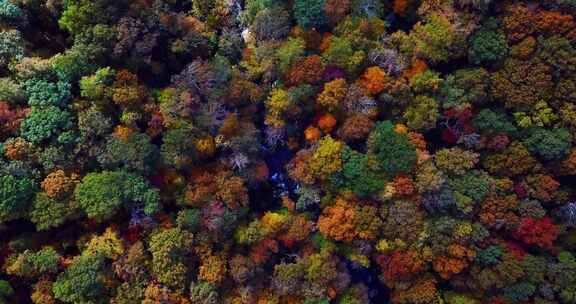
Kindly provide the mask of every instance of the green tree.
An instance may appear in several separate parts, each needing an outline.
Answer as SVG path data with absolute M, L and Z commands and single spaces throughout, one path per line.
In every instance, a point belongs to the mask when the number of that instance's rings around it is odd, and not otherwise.
M 29 216 L 31 221 L 36 225 L 36 229 L 40 231 L 60 226 L 76 212 L 76 208 L 72 206 L 70 202 L 66 201 L 65 202 L 57 201 L 49 197 L 43 191 L 36 194 Z
M 43 106 L 63 106 L 71 99 L 71 86 L 69 83 L 61 81 L 55 83 L 40 79 L 31 79 L 26 81 L 24 85 L 25 91 L 28 97 L 28 105 L 36 107 Z
M 36 188 L 34 182 L 30 179 L 25 177 L 17 178 L 11 175 L 2 175 L 0 178 L 0 222 L 2 221 L 11 220 L 23 216 L 28 209 L 33 193 Z
M 547 129 L 539 127 L 533 127 L 528 130 L 528 134 L 522 141 L 524 145 L 531 153 L 536 155 L 547 161 L 558 160 L 562 159 L 567 156 L 570 151 L 572 144 L 572 137 L 569 131 L 563 128 Z
M 414 130 L 419 131 L 427 131 L 435 127 L 437 120 L 439 116 L 438 107 L 438 102 L 434 98 L 423 95 L 418 95 L 414 100 L 408 107 L 406 111 L 403 116 L 406 121 L 408 127 Z
M 370 135 L 368 139 L 368 157 L 373 160 L 374 169 L 393 175 L 400 173 L 407 173 L 411 172 L 416 162 L 417 157 L 415 147 L 406 134 L 399 133 L 394 130 L 394 127 L 390 121 L 384 121 L 377 124 L 374 130 Z
M 6 304 L 10 303 L 5 299 L 8 297 L 9 297 L 14 294 L 14 291 L 9 282 L 5 280 L 0 280 L 0 304 Z
M 177 290 L 182 290 L 185 288 L 187 279 L 189 274 L 189 270 L 185 263 L 187 253 L 186 249 L 191 236 L 178 228 L 163 229 L 152 235 L 149 242 L 149 247 L 152 254 L 152 265 L 151 269 L 153 274 L 159 282 Z
M 348 147 L 345 147 L 342 151 L 342 155 L 343 167 L 341 171 L 333 176 L 332 179 L 333 184 L 337 187 L 343 187 L 352 190 L 357 196 L 368 196 L 380 190 L 384 187 L 384 179 L 374 172 L 372 170 L 369 165 L 368 156 L 355 151 Z
M 35 278 L 43 274 L 57 273 L 60 256 L 52 247 L 47 247 L 35 252 L 26 249 L 24 252 L 10 256 L 7 261 L 6 270 L 8 274 L 20 276 L 20 277 Z
M 103 273 L 104 265 L 104 258 L 100 256 L 90 255 L 81 255 L 76 257 L 66 271 L 60 274 L 54 283 L 52 289 L 55 298 L 65 303 L 92 304 L 108 303 L 105 291 L 105 277 Z
M 106 147 L 106 152 L 98 156 L 98 159 L 101 164 L 108 169 L 116 170 L 117 169 L 122 169 L 133 172 L 137 172 L 143 174 L 147 174 L 151 172 L 159 156 L 159 152 L 156 146 L 152 144 L 149 136 L 144 133 L 133 133 L 126 139 L 122 139 L 112 136 L 108 139 Z
M 296 0 L 293 9 L 295 18 L 299 26 L 306 29 L 313 28 L 317 28 L 321 27 L 327 23 L 327 18 L 325 14 L 324 8 L 325 4 L 325 0 Z
M 508 52 L 508 47 L 505 34 L 499 29 L 499 25 L 497 19 L 493 18 L 489 18 L 482 26 L 482 27 L 471 36 L 468 52 L 469 61 L 478 65 L 490 65 L 499 62 L 507 56 Z
M 508 134 L 514 136 L 518 131 L 516 127 L 510 122 L 505 114 L 501 112 L 497 112 L 490 109 L 484 109 L 477 113 L 472 120 L 472 125 L 482 133 L 487 134 L 493 135 L 502 134 Z
M 333 37 L 330 42 L 329 47 L 323 52 L 322 57 L 327 64 L 334 65 L 343 69 L 349 72 L 353 72 L 357 70 L 365 58 L 365 53 L 359 49 L 358 51 L 354 50 L 351 42 L 349 39 L 342 37 Z
M 72 128 L 73 125 L 71 113 L 54 106 L 49 106 L 40 108 L 34 107 L 23 122 L 20 127 L 22 137 L 34 144 L 39 144 L 50 139 L 54 139 L 66 131 Z
M 5 31 L 0 31 L 0 66 L 5 66 L 13 60 L 18 60 L 23 58 L 25 50 L 24 47 L 24 40 L 20 32 L 16 30 L 9 30 Z
M 219 297 L 217 288 L 213 285 L 209 283 L 203 282 L 197 283 L 192 283 L 190 289 L 190 299 L 192 303 L 205 304 L 211 304 L 219 302 Z
M 95 172 L 87 174 L 76 187 L 74 194 L 76 200 L 87 215 L 100 221 L 104 221 L 115 215 L 118 210 L 122 207 L 128 207 L 134 204 L 142 207 L 145 213 L 150 215 L 159 210 L 160 199 L 158 192 L 149 185 L 149 183 L 140 176 L 122 171 L 105 171 L 97 173 Z
M 26 20 L 26 16 L 23 10 L 19 6 L 15 5 L 12 1 L 8 0 L 0 0 L 0 20 L 5 22 L 11 25 L 22 25 Z

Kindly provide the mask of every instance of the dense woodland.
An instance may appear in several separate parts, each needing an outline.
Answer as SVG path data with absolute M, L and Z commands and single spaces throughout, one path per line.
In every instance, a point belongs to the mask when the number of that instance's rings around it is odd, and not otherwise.
M 576 0 L 513 1 L 475 0 L 0 0 L 0 303 L 68 304 L 346 304 L 383 303 L 416 304 L 541 304 L 576 303 L 576 9 Z

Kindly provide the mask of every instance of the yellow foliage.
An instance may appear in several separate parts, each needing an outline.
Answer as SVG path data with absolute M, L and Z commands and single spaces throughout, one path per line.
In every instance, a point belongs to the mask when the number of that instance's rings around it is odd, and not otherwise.
M 106 257 L 115 260 L 117 259 L 124 253 L 125 249 L 123 245 L 122 240 L 118 237 L 117 232 L 110 227 L 108 227 L 102 235 L 93 237 L 89 242 L 85 251 L 90 254 L 101 254 Z

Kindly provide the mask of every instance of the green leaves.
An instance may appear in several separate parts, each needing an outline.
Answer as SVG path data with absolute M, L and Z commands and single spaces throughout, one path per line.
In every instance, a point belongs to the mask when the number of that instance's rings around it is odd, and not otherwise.
M 142 207 L 145 213 L 150 215 L 156 212 L 159 208 L 160 200 L 158 192 L 154 189 L 140 176 L 121 171 L 104 171 L 100 173 L 90 173 L 83 178 L 81 183 L 77 185 L 74 195 L 80 206 L 90 218 L 94 218 L 99 221 L 103 221 L 108 219 L 115 215 L 120 208 L 129 204 L 136 203 Z
M 373 165 L 376 170 L 392 175 L 400 173 L 409 173 L 414 167 L 417 158 L 415 146 L 411 142 L 406 134 L 397 133 L 394 129 L 394 127 L 390 121 L 385 121 L 377 124 L 376 128 L 370 135 L 368 141 L 368 156 L 374 161 Z
M 505 34 L 500 30 L 497 20 L 494 18 L 490 18 L 478 31 L 471 36 L 469 49 L 468 52 L 469 61 L 478 65 L 490 65 L 499 62 L 507 56 L 508 52 L 508 47 Z
M 293 7 L 295 19 L 300 26 L 305 29 L 316 28 L 323 26 L 327 23 L 327 18 L 324 11 L 325 0 L 296 0 Z
M 55 106 L 49 106 L 42 108 L 33 108 L 21 125 L 20 129 L 22 137 L 35 144 L 39 144 L 50 139 L 55 139 L 55 137 L 66 130 L 70 129 L 73 125 L 72 120 L 72 114 Z
M 23 215 L 28 209 L 35 186 L 34 182 L 30 179 L 26 178 L 17 178 L 11 175 L 2 175 L 0 178 L 0 222 L 17 218 Z
M 101 256 L 87 255 L 81 255 L 75 259 L 67 270 L 63 273 L 59 275 L 53 286 L 53 291 L 55 298 L 66 303 L 79 303 L 86 304 L 105 303 L 106 300 L 104 292 L 105 287 L 104 282 L 104 278 L 102 272 L 104 265 L 104 260 Z

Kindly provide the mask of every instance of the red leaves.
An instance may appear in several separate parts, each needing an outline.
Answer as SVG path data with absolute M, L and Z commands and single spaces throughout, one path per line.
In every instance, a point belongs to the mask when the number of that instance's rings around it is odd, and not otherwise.
M 408 279 L 413 275 L 423 270 L 424 264 L 421 258 L 417 252 L 412 250 L 406 251 L 396 251 L 389 255 L 381 255 L 376 259 L 381 268 L 384 276 L 388 280 L 404 280 Z
M 541 219 L 527 218 L 522 219 L 520 225 L 513 233 L 514 237 L 529 245 L 536 245 L 543 248 L 550 249 L 558 236 L 559 232 L 559 228 L 555 225 L 549 217 L 546 217 Z

